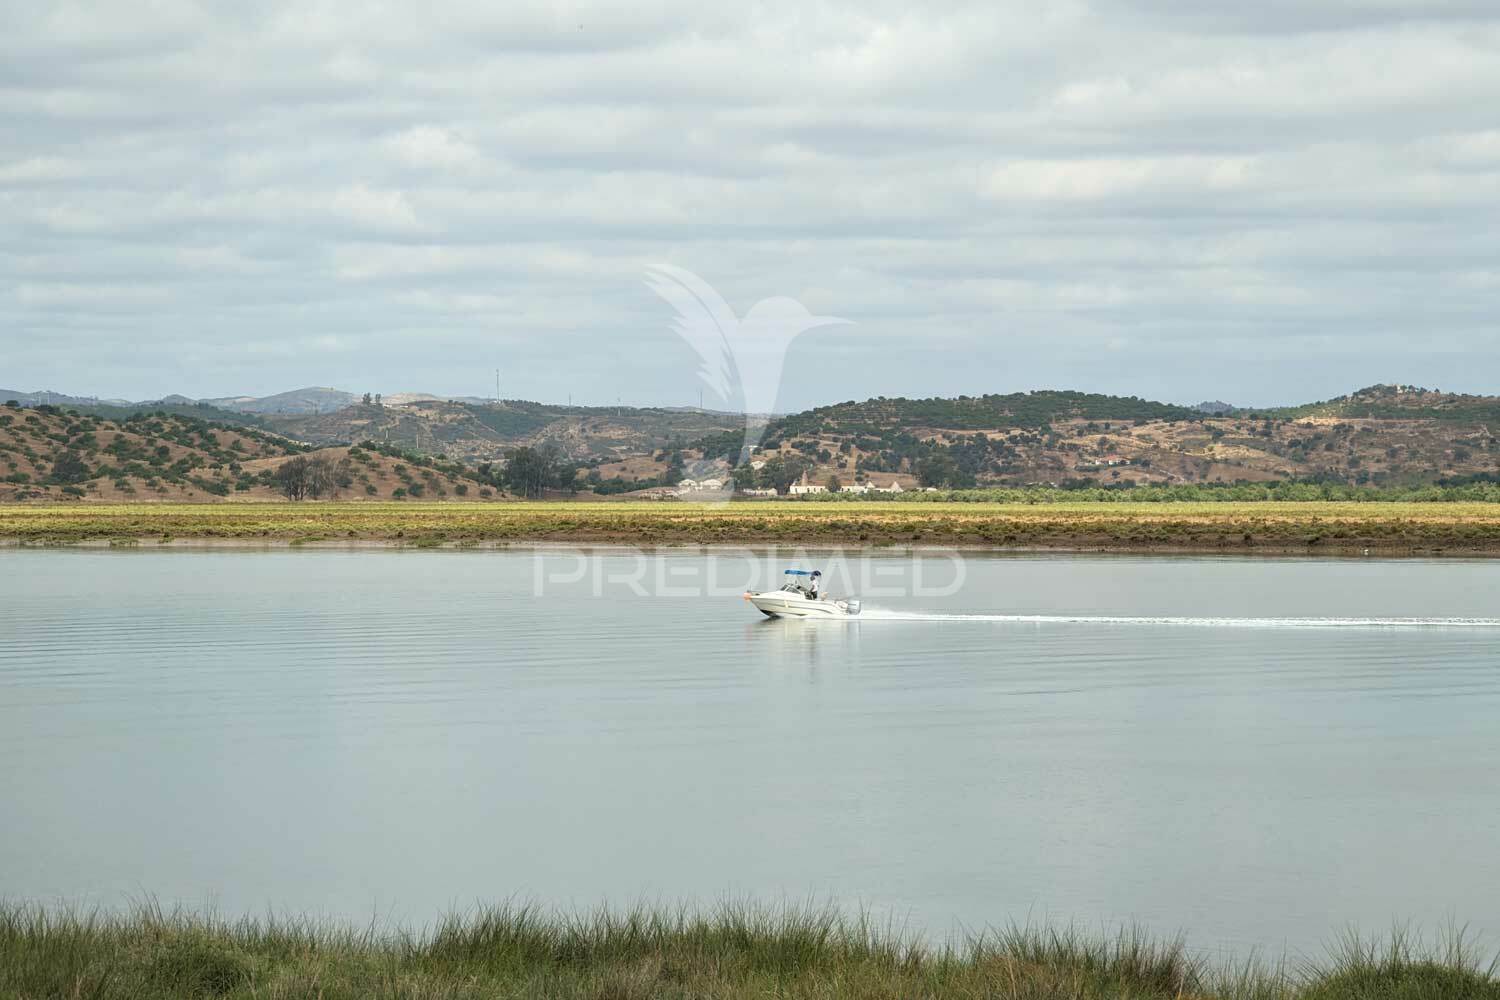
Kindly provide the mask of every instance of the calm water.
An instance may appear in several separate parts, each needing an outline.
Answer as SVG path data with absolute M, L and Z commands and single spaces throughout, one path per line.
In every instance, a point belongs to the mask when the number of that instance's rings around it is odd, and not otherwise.
M 633 576 L 633 556 L 547 553 L 540 573 L 533 553 L 346 551 L 10 551 L 0 561 L 0 896 L 118 903 L 142 894 L 230 912 L 271 909 L 419 922 L 478 901 L 518 896 L 579 908 L 607 901 L 834 900 L 937 933 L 1015 920 L 1074 920 L 1089 928 L 1132 920 L 1210 948 L 1312 951 L 1351 923 L 1378 932 L 1397 919 L 1434 930 L 1453 920 L 1500 935 L 1500 626 L 1310 627 L 1285 619 L 1500 618 L 1500 563 L 1086 558 L 880 559 L 851 570 L 873 607 L 858 624 L 767 622 L 736 597 L 735 572 L 700 554 L 672 554 L 637 586 L 596 575 Z M 710 582 L 725 596 L 688 596 Z

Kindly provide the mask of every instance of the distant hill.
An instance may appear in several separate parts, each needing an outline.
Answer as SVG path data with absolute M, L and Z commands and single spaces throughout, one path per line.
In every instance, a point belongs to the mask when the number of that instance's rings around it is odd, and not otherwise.
M 129 401 L 113 399 L 100 400 L 95 397 L 87 397 L 73 396 L 48 390 L 34 391 L 25 391 L 6 389 L 0 389 L 0 405 L 12 399 L 25 406 L 49 405 L 74 406 L 95 405 L 99 404 L 127 406 L 131 405 Z
M 765 437 L 768 443 L 805 434 L 834 431 L 844 434 L 877 433 L 930 427 L 955 430 L 1040 429 L 1058 420 L 1075 418 L 1114 420 L 1155 419 L 1184 419 L 1195 415 L 1190 408 L 1129 397 L 1120 397 L 1077 392 L 1048 390 L 1025 393 L 971 397 L 914 399 L 881 397 L 860 402 L 847 402 L 777 418 L 768 424 Z
M 78 396 L 48 391 L 23 392 L 12 390 L 0 390 L 0 404 L 12 400 L 28 407 L 51 405 L 74 409 L 112 420 L 123 420 L 135 414 L 157 412 L 197 419 L 248 426 L 259 426 L 258 420 L 252 413 L 223 409 L 204 401 L 195 400 L 179 394 L 172 394 L 160 399 L 136 401 Z
M 390 499 L 459 497 L 481 498 L 496 494 L 458 463 L 364 449 L 334 448 L 311 451 L 298 443 L 254 429 L 211 423 L 188 416 L 155 412 L 134 414 L 118 422 L 79 411 L 45 405 L 25 410 L 0 405 L 0 502 L 23 500 L 171 500 L 270 499 L 280 496 L 273 479 L 276 469 L 297 455 L 324 456 L 343 471 L 339 494 L 345 498 Z
M 187 499 L 231 493 L 245 465 L 262 460 L 283 460 L 304 450 L 296 444 L 256 430 L 209 423 L 186 416 L 136 414 L 117 423 L 94 414 L 47 405 L 25 410 L 0 405 L 0 500 L 79 497 Z
M 332 388 L 320 387 L 310 387 L 281 393 L 265 397 L 226 397 L 199 401 L 218 408 L 237 412 L 259 414 L 311 414 L 337 411 L 355 402 L 359 397 L 352 393 Z
M 1231 408 L 1219 414 L 1136 398 L 1053 391 L 951 399 L 875 399 L 819 408 L 771 421 L 754 461 L 792 463 L 811 480 L 951 487 L 1046 484 L 1063 486 L 1308 481 L 1379 485 L 1414 485 L 1500 474 L 1500 445 L 1495 445 L 1492 428 L 1500 429 L 1500 399 L 1440 393 L 1406 386 L 1374 386 L 1332 401 L 1261 412 Z M 723 434 L 697 442 L 704 454 L 736 458 L 740 442 L 736 434 Z
M 1409 385 L 1381 385 L 1367 387 L 1331 400 L 1268 411 L 1279 417 L 1293 418 L 1348 418 L 1386 420 L 1431 420 L 1452 423 L 1493 425 L 1500 430 L 1500 397 L 1448 393 Z
M 1221 401 L 1215 400 L 1201 402 L 1190 407 L 1193 411 L 1213 416 L 1225 416 L 1235 412 L 1239 409 L 1231 404 Z
M 427 399 L 396 405 L 356 404 L 331 413 L 299 416 L 268 414 L 262 418 L 266 426 L 292 438 L 314 444 L 352 443 L 366 440 L 466 460 L 493 461 L 517 446 L 551 446 L 570 459 L 586 462 L 615 461 L 683 444 L 744 423 L 738 415 L 696 411 L 621 407 L 568 407 L 517 400 L 481 404 Z
M 253 414 L 223 410 L 206 403 L 193 401 L 181 396 L 172 396 L 161 400 L 130 402 L 102 402 L 95 404 L 81 403 L 67 407 L 83 413 L 114 421 L 122 421 L 138 415 L 149 414 L 162 414 L 215 423 L 246 427 L 263 427 L 263 421 Z
M 1046 484 L 1065 486 L 1303 481 L 1404 486 L 1493 478 L 1500 474 L 1500 398 L 1449 393 L 1404 385 L 1376 385 L 1327 401 L 1257 411 L 1214 402 L 1191 407 L 1128 397 L 1053 390 L 947 399 L 878 398 L 841 403 L 768 419 L 751 470 L 740 470 L 741 480 L 770 479 L 780 486 L 805 473 L 810 481 L 952 488 Z M 111 497 L 116 471 L 127 484 L 119 495 L 225 495 L 260 495 L 270 463 L 310 447 L 347 455 L 348 446 L 372 441 L 381 464 L 400 453 L 436 456 L 431 467 L 461 479 L 483 463 L 501 463 L 509 451 L 524 446 L 553 450 L 606 493 L 676 480 L 670 477 L 722 478 L 739 459 L 744 433 L 742 416 L 687 408 L 575 407 L 524 401 L 443 400 L 410 393 L 369 402 L 338 390 L 306 389 L 254 401 L 264 412 L 221 409 L 241 398 L 195 401 L 180 396 L 140 403 L 103 402 L 19 410 L 0 408 L 8 433 L 0 436 L 0 475 L 12 488 L 0 498 L 60 493 L 51 468 L 60 450 L 84 448 L 114 432 L 154 453 L 168 445 L 159 461 L 125 467 L 103 455 L 87 458 L 99 482 L 85 489 L 89 496 Z M 365 469 L 358 488 L 380 497 L 412 485 L 385 467 Z M 347 398 L 353 401 L 330 412 L 315 409 Z M 428 495 L 448 488 L 437 480 Z M 202 437 L 206 427 L 219 444 Z
M 569 459 L 592 464 L 623 461 L 681 445 L 712 433 L 742 426 L 741 415 L 690 408 L 576 407 L 517 400 L 491 401 L 473 397 L 445 398 L 423 393 L 402 393 L 365 397 L 333 388 L 313 387 L 263 397 L 237 396 L 195 400 L 179 394 L 146 401 L 103 400 L 54 393 L 12 392 L 0 400 L 13 398 L 30 407 L 52 400 L 59 405 L 118 422 L 137 414 L 156 413 L 271 431 L 288 438 L 316 446 L 344 445 L 369 440 L 399 448 L 473 461 L 493 461 L 521 445 L 551 446 Z

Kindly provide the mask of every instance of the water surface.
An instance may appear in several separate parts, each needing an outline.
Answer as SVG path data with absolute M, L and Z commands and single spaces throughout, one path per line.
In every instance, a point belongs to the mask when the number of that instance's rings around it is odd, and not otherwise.
M 604 901 L 833 900 L 936 933 L 1009 921 L 1074 920 L 1089 928 L 1131 920 L 1210 948 L 1312 951 L 1349 924 L 1379 932 L 1398 920 L 1433 929 L 1453 921 L 1500 933 L 1500 628 L 1472 622 L 1497 616 L 1500 563 L 1097 557 L 966 559 L 889 557 L 859 572 L 889 590 L 857 624 L 762 621 L 700 553 L 673 553 L 633 585 L 595 577 L 634 573 L 633 556 L 548 553 L 541 574 L 579 579 L 537 588 L 537 559 L 529 552 L 19 550 L 0 555 L 0 895 L 116 904 L 143 893 L 196 906 L 428 921 L 442 911 L 513 896 L 584 908 Z M 1381 627 L 1390 619 L 1428 619 L 1426 626 Z M 724 595 L 691 596 L 710 582 Z

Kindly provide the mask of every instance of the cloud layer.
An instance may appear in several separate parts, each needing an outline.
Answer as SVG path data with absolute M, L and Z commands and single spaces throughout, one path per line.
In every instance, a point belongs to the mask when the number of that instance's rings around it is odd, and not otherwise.
M 1383 379 L 1500 392 L 1500 8 L 1489 2 L 1198 3 L 1138 0 L 926 7 L 903 4 L 571 4 L 511 10 L 490 3 L 27 4 L 5 0 L 0 22 L 0 384 L 122 396 L 270 392 L 302 384 L 488 395 L 498 366 L 506 396 L 674 404 L 697 402 L 696 361 L 643 281 L 647 265 L 665 261 L 701 274 L 740 311 L 777 294 L 858 324 L 809 333 L 794 346 L 782 407 L 882 394 L 957 394 L 1062 385 L 1188 401 L 1210 396 L 1264 404 L 1324 396 Z

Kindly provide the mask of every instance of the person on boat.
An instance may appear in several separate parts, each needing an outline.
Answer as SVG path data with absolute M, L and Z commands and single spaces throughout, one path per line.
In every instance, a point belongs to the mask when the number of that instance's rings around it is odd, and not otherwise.
M 821 572 L 816 570 L 811 574 L 810 581 L 810 585 L 808 597 L 812 600 L 820 600 L 821 576 Z

